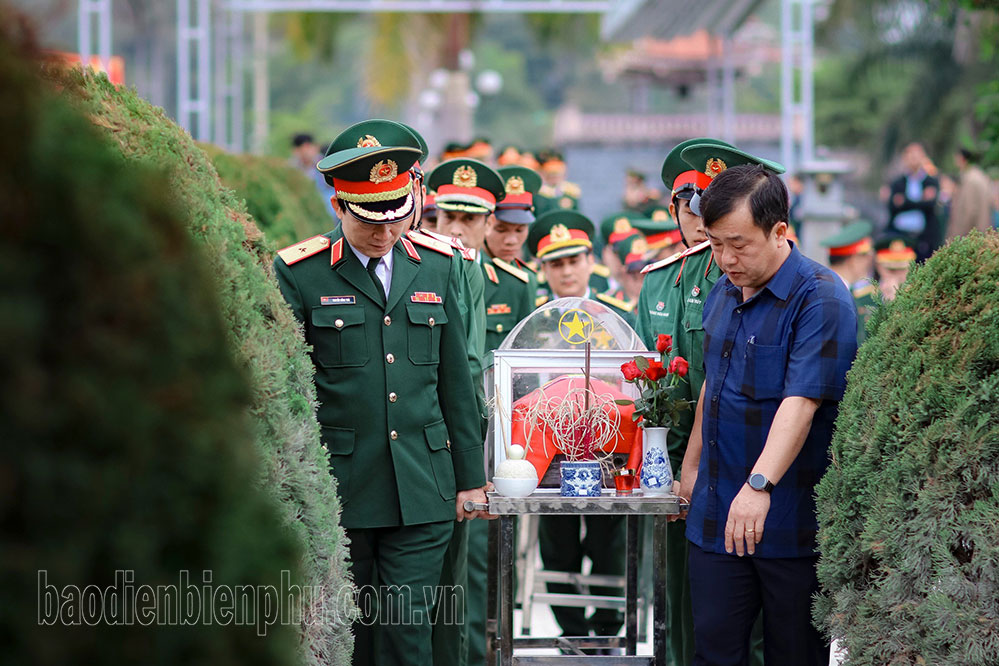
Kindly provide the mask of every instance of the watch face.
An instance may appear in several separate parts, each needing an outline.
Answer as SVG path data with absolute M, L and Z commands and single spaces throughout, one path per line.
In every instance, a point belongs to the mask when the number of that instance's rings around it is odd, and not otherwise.
M 750 475 L 748 482 L 751 487 L 755 490 L 762 490 L 766 487 L 767 481 L 766 477 L 762 474 L 758 473 L 753 473 L 755 474 Z

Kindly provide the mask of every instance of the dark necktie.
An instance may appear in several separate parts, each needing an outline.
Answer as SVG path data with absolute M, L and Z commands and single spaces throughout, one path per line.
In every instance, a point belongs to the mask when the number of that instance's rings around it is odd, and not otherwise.
M 383 284 L 375 272 L 376 267 L 380 261 L 380 258 L 369 258 L 366 268 L 380 298 L 380 301 L 384 306 L 385 302 L 385 293 Z

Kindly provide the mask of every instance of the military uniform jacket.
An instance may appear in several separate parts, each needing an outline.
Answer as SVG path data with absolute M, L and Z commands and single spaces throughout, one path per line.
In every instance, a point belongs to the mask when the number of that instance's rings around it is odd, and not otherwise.
M 535 286 L 528 271 L 499 259 L 490 257 L 483 252 L 482 257 L 482 267 L 485 285 L 484 297 L 486 324 L 486 334 L 485 349 L 487 353 L 496 350 L 513 327 L 533 311 L 535 306 Z
M 639 298 L 637 308 L 637 333 L 649 349 L 654 349 L 658 334 L 671 334 L 673 341 L 671 356 L 681 356 L 689 362 L 687 381 L 680 383 L 674 397 L 693 401 L 697 400 L 705 378 L 703 346 L 704 332 L 702 319 L 704 303 L 709 292 L 722 273 L 713 258 L 709 243 L 705 242 L 649 267 Z M 667 444 L 674 467 L 681 462 L 693 425 L 694 409 L 681 412 L 679 423 L 667 434 Z
M 456 491 L 480 487 L 485 483 L 481 441 L 466 350 L 466 341 L 458 303 L 460 267 L 449 255 L 417 247 L 405 237 L 395 244 L 390 294 L 384 306 L 369 275 L 348 245 L 339 228 L 281 251 L 274 264 L 279 286 L 295 315 L 304 325 L 306 339 L 312 346 L 322 439 L 328 450 L 343 507 L 341 523 L 345 528 L 372 528 L 454 520 Z
M 878 288 L 870 280 L 864 279 L 852 286 L 851 290 L 858 316 L 858 327 L 857 340 L 858 348 L 866 339 L 866 325 L 873 314 L 875 309 L 879 305 L 878 292 Z

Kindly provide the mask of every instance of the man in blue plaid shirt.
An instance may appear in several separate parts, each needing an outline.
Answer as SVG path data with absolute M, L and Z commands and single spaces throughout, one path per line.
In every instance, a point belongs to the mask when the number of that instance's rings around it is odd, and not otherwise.
M 826 469 L 833 426 L 857 346 L 857 316 L 850 293 L 834 272 L 803 256 L 787 237 L 788 191 L 775 172 L 759 163 L 723 169 L 701 196 L 699 206 L 716 261 L 725 273 L 711 291 L 704 308 L 706 380 L 696 409 L 695 424 L 683 463 L 679 494 L 691 498 L 687 530 L 695 641 L 694 665 L 731 666 L 746 664 L 750 628 L 763 607 L 765 664 L 806 666 L 828 663 L 828 646 L 811 623 L 811 596 L 817 590 L 814 487 Z

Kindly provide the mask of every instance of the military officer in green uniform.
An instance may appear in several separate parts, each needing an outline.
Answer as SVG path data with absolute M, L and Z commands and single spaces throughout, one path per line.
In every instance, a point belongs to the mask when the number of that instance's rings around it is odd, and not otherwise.
M 563 209 L 574 210 L 578 209 L 581 192 L 579 186 L 566 180 L 567 166 L 562 154 L 557 151 L 550 149 L 539 154 L 539 170 L 543 180 L 543 184 L 540 188 L 535 205 L 539 216 L 549 211 Z
M 415 212 L 411 170 L 421 153 L 418 139 L 404 126 L 388 121 L 366 121 L 341 132 L 318 167 L 337 191 L 333 205 L 341 223 L 335 230 L 281 250 L 274 266 L 280 288 L 313 348 L 320 427 L 342 503 L 341 522 L 350 540 L 351 573 L 364 598 L 359 601 L 365 616 L 355 626 L 354 664 L 431 664 L 430 600 L 423 592 L 438 585 L 444 555 L 455 521 L 479 516 L 462 510 L 464 500 L 485 501 L 481 436 L 474 401 L 468 400 L 472 386 L 457 294 L 460 275 L 450 255 L 417 247 L 402 234 L 411 226 Z
M 616 243 L 639 232 L 631 224 L 631 220 L 641 218 L 637 212 L 630 211 L 620 211 L 603 219 L 599 226 L 599 236 L 601 244 L 601 256 L 603 264 L 607 267 L 609 272 L 607 293 L 619 296 L 623 279 L 624 268 L 621 264 L 615 249 Z
M 640 232 L 636 232 L 631 235 L 619 240 L 614 244 L 615 256 L 623 268 L 621 279 L 621 287 L 617 292 L 608 294 L 627 303 L 633 307 L 637 303 L 641 290 L 645 275 L 642 271 L 650 263 L 647 259 L 649 251 L 645 237 Z
M 872 314 L 876 301 L 877 288 L 871 281 L 871 272 L 874 262 L 874 251 L 872 242 L 873 224 L 864 220 L 859 220 L 844 227 L 840 232 L 821 241 L 820 245 L 827 248 L 829 266 L 843 281 L 852 294 L 858 315 L 858 345 L 862 344 L 866 338 L 866 324 Z
M 484 227 L 478 217 L 460 228 L 448 225 L 448 230 L 459 231 L 465 241 L 480 248 L 480 262 L 485 284 L 484 315 L 486 321 L 485 360 L 489 364 L 489 353 L 499 346 L 510 330 L 533 310 L 537 286 L 533 274 L 521 263 L 520 256 L 529 225 L 533 222 L 533 195 L 541 185 L 540 176 L 532 170 L 518 166 L 508 166 L 497 170 L 505 195 L 498 199 L 493 210 L 485 218 Z M 469 523 L 467 608 L 466 621 L 468 632 L 468 664 L 483 664 L 485 657 L 485 633 L 488 525 L 482 521 Z M 476 170 L 476 185 L 490 183 L 495 186 L 490 173 L 470 159 L 442 165 L 431 174 L 434 185 L 443 190 L 444 206 L 467 214 L 473 206 L 478 212 L 489 209 L 489 202 L 470 203 L 467 189 L 454 185 L 454 173 L 463 165 Z
M 572 210 L 555 210 L 539 216 L 529 232 L 528 243 L 547 277 L 555 298 L 574 297 L 589 298 L 602 303 L 627 320 L 631 315 L 631 307 L 617 299 L 593 292 L 588 283 L 589 273 L 594 262 L 592 239 L 595 227 L 584 215 Z M 584 555 L 592 561 L 591 574 L 621 575 L 624 571 L 625 524 L 622 516 L 583 516 L 587 535 L 580 537 L 580 516 L 541 516 L 539 522 L 539 547 L 545 569 L 552 571 L 581 572 Z M 610 609 L 597 609 L 588 618 L 583 608 L 553 607 L 552 611 L 565 636 L 616 635 L 623 621 L 621 612 Z M 548 583 L 549 592 L 579 592 L 573 585 Z M 591 588 L 593 594 L 614 594 L 613 589 Z
M 906 281 L 911 264 L 916 260 L 916 253 L 911 241 L 900 235 L 891 235 L 879 239 L 875 245 L 876 255 L 876 266 L 880 296 L 879 300 L 890 301 L 895 298 L 898 288 Z
M 667 258 L 687 248 L 682 244 L 682 234 L 677 221 L 671 217 L 667 209 L 659 208 L 654 210 L 651 217 L 632 220 L 632 226 L 645 235 L 650 254 L 649 259 L 654 262 Z

